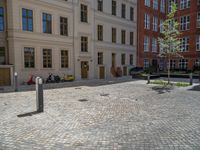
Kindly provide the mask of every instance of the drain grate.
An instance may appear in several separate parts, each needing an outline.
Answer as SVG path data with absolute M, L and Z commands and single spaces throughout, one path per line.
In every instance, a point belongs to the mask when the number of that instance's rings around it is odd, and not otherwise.
M 84 102 L 89 101 L 86 99 L 80 99 L 77 101 Z
M 109 94 L 100 94 L 100 96 L 109 96 Z

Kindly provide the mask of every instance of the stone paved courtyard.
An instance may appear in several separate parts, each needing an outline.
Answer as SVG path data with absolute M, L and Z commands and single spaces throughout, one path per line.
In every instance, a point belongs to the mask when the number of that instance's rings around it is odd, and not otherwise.
M 17 115 L 35 111 L 35 91 L 12 93 L 0 93 L 0 150 L 58 150 L 60 149 L 67 150 L 150 150 L 158 149 L 175 150 L 200 150 L 200 91 L 196 90 L 191 90 L 187 88 L 176 88 L 173 90 L 160 90 L 155 88 L 151 85 L 146 85 L 144 81 L 131 81 L 119 83 L 98 86 L 98 84 L 90 86 L 76 86 L 57 89 L 45 90 L 45 112 L 40 114 L 19 118 Z

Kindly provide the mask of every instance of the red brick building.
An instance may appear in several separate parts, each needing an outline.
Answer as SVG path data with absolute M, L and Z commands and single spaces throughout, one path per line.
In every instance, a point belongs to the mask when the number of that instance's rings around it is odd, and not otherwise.
M 171 1 L 174 1 L 177 5 L 178 11 L 176 16 L 178 21 L 180 25 L 179 30 L 180 28 L 181 36 L 180 38 L 181 42 L 181 51 L 183 58 L 178 58 L 171 61 L 171 68 L 174 69 L 187 70 L 191 70 L 195 64 L 200 66 L 200 0 L 141 0 L 138 3 L 138 42 L 137 65 L 146 68 L 150 66 L 158 66 L 163 69 L 166 65 L 166 62 L 158 57 L 159 49 L 158 37 L 161 35 L 162 27 L 162 22 L 166 17 L 167 14 L 170 10 L 170 5 Z

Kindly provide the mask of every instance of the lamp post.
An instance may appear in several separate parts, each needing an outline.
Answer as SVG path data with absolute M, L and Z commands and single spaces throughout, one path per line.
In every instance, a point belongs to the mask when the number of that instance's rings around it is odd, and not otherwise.
M 18 90 L 18 73 L 16 71 L 14 74 L 14 87 L 16 93 Z

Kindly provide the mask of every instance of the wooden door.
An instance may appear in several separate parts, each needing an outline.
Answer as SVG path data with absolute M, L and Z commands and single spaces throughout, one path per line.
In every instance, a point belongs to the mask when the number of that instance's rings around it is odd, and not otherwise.
M 125 65 L 123 68 L 123 76 L 127 76 L 127 67 Z
M 100 66 L 99 69 L 99 78 L 101 79 L 105 79 L 105 67 L 104 66 Z
M 0 68 L 0 86 L 9 86 L 11 84 L 10 77 L 10 68 Z
M 82 61 L 81 64 L 81 78 L 84 79 L 88 79 L 88 77 L 89 65 L 87 61 Z

